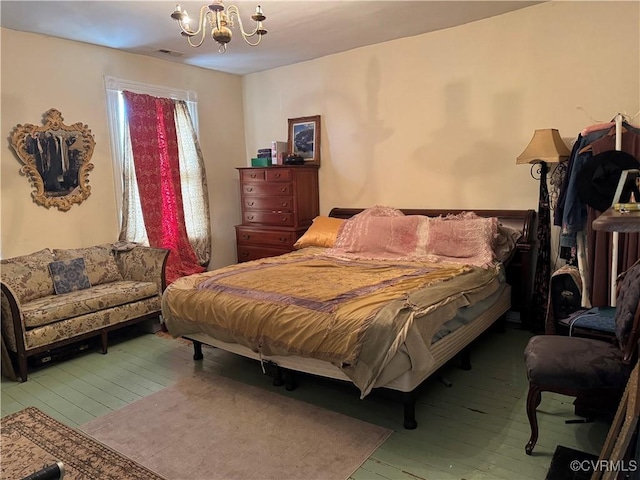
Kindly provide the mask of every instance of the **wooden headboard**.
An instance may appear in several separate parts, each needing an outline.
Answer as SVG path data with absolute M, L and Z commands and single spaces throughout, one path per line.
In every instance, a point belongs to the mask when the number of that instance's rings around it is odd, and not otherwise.
M 521 230 L 523 234 L 516 247 L 515 255 L 506 267 L 508 283 L 512 286 L 512 309 L 520 313 L 521 323 L 524 328 L 529 328 L 531 324 L 531 316 L 533 288 L 533 281 L 535 273 L 538 247 L 537 238 L 537 218 L 535 210 L 474 210 L 473 212 L 482 217 L 496 217 L 503 225 Z M 414 209 L 399 209 L 406 215 L 422 215 L 431 217 L 444 216 L 451 214 L 458 214 L 468 210 Z M 329 212 L 329 217 L 347 219 L 363 211 L 365 208 L 342 208 L 336 207 Z

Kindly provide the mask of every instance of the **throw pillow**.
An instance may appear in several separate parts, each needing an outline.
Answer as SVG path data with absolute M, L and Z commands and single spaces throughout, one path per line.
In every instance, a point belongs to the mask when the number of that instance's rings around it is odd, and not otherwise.
M 112 248 L 112 244 L 105 244 L 85 248 L 69 249 L 54 249 L 55 260 L 66 260 L 80 257 L 84 258 L 88 277 L 92 285 L 97 285 L 117 281 L 122 281 L 123 279 L 115 259 Z
M 340 231 L 336 240 L 333 253 L 340 253 L 359 254 L 364 258 L 387 258 L 414 257 L 424 255 L 424 249 L 428 236 L 428 217 L 417 215 L 403 216 L 372 216 L 354 217 L 346 222 Z
M 27 255 L 3 259 L 0 263 L 1 276 L 3 282 L 9 285 L 21 303 L 26 303 L 32 300 L 54 294 L 54 287 L 47 267 L 50 262 L 55 260 L 52 252 L 47 248 Z
M 501 224 L 498 224 L 497 237 L 495 243 L 494 249 L 495 259 L 507 265 L 515 253 L 517 243 L 522 235 L 521 231 Z
M 470 212 L 457 216 L 429 218 L 429 238 L 427 246 L 427 253 L 462 263 L 478 265 L 485 265 L 491 263 L 494 259 L 493 247 L 497 233 L 498 222 L 496 217 L 486 218 L 480 217 Z
M 374 205 L 376 206 L 369 207 L 365 209 L 361 212 L 353 216 L 352 219 L 356 219 L 373 216 L 374 217 L 397 217 L 404 216 L 404 213 L 400 210 L 393 207 L 380 205 Z
M 55 293 L 60 294 L 68 293 L 74 291 L 86 289 L 91 287 L 87 274 L 84 260 L 82 257 L 69 260 L 56 261 L 49 263 L 49 268 L 53 281 Z
M 328 248 L 333 247 L 339 230 L 344 221 L 343 219 L 327 217 L 325 216 L 319 216 L 314 219 L 312 224 L 309 228 L 294 244 L 294 248 L 298 249 L 315 246 Z

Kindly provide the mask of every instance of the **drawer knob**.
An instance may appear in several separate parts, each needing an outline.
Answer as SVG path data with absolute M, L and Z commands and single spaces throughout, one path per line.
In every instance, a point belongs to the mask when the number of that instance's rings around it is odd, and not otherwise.
M 241 254 L 243 257 L 247 257 L 249 256 L 249 252 L 245 251 L 241 252 Z
M 288 203 L 289 202 L 283 202 L 282 205 L 283 207 L 287 207 Z
M 249 240 L 251 237 L 251 235 L 245 234 L 244 234 L 240 237 L 244 240 Z
M 253 215 L 249 215 L 248 217 L 247 215 L 248 220 L 253 220 L 254 218 L 254 216 Z
M 253 188 L 251 187 L 247 187 L 244 189 L 248 192 L 252 192 L 253 190 Z
M 258 176 L 254 173 L 251 173 L 250 176 L 251 178 L 255 178 Z
M 280 190 L 282 191 L 280 192 L 284 192 L 283 193 L 287 191 L 286 187 L 282 187 Z
M 248 201 L 247 204 L 248 206 L 252 206 L 254 205 L 254 201 Z
M 280 173 L 276 173 L 275 176 L 276 178 L 280 178 L 281 176 L 281 174 Z
M 287 217 L 282 217 L 281 220 L 282 222 L 286 222 L 287 221 Z
M 281 243 L 285 243 L 287 240 L 287 238 L 280 237 L 279 240 Z

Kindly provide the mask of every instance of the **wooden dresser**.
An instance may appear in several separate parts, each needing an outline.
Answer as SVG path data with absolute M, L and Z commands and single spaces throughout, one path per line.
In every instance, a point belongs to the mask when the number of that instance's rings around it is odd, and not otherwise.
M 294 242 L 305 232 L 319 212 L 318 166 L 280 166 L 239 168 L 242 210 L 242 224 L 236 226 L 237 258 L 241 262 L 278 255 L 292 251 Z

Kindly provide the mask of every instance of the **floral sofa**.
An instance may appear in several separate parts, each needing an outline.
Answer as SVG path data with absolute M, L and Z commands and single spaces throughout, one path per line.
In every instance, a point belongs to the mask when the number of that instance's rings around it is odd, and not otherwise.
M 133 244 L 105 244 L 86 248 L 72 249 L 44 249 L 25 256 L 3 259 L 0 263 L 1 291 L 1 329 L 3 346 L 13 358 L 22 381 L 27 381 L 27 358 L 54 348 L 100 335 L 102 352 L 107 353 L 107 335 L 109 331 L 141 321 L 159 317 L 161 308 L 161 296 L 165 286 L 164 274 L 168 250 L 146 247 Z

